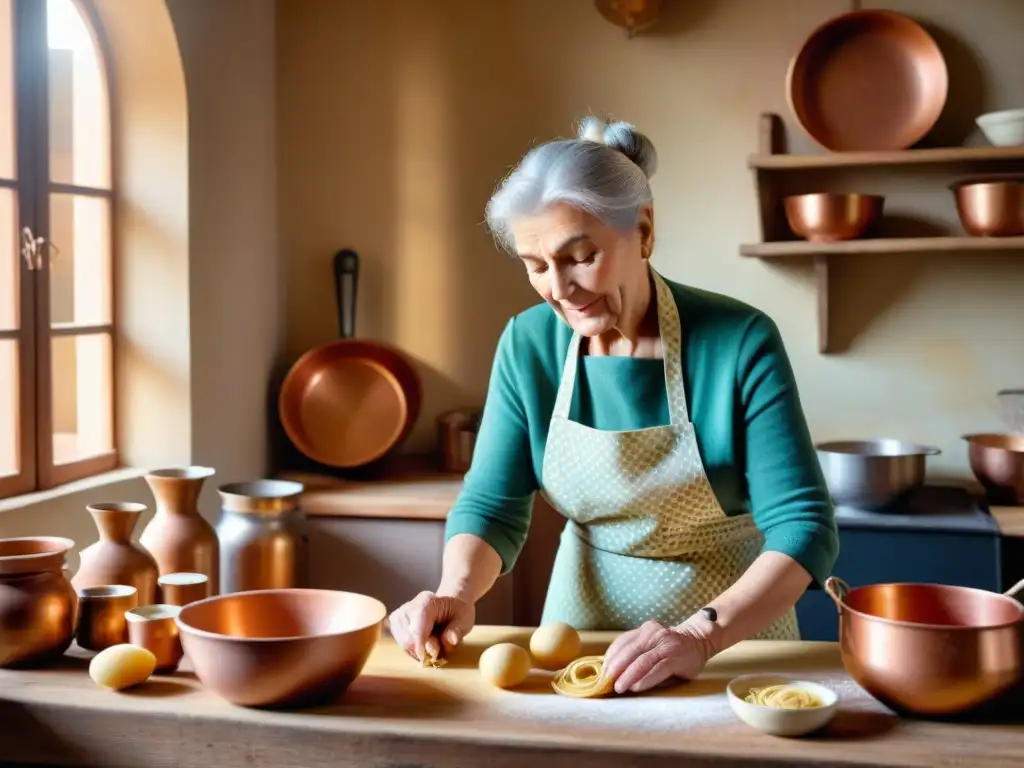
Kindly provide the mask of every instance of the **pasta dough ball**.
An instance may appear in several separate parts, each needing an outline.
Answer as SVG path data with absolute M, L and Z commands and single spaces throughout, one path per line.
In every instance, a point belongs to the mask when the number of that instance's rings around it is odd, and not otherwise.
M 512 643 L 500 643 L 486 649 L 481 655 L 479 662 L 479 669 L 482 676 L 490 683 L 499 688 L 512 688 L 523 682 L 529 675 L 532 665 L 529 653 L 524 648 Z
M 156 666 L 156 658 L 150 650 L 129 644 L 120 644 L 103 649 L 91 661 L 89 667 L 89 675 L 97 685 L 114 690 L 122 690 L 144 682 L 153 674 Z
M 530 651 L 537 666 L 543 669 L 552 671 L 562 669 L 580 654 L 582 645 L 579 633 L 572 627 L 566 624 L 558 622 L 543 625 L 536 629 L 530 639 Z

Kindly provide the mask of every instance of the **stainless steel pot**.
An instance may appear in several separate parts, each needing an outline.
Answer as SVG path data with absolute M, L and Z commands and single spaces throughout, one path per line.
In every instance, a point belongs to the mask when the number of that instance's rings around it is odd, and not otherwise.
M 880 510 L 891 508 L 924 484 L 927 457 L 941 453 L 938 448 L 887 438 L 866 440 L 824 442 L 816 446 L 818 458 L 831 496 L 835 505 L 870 510 Z

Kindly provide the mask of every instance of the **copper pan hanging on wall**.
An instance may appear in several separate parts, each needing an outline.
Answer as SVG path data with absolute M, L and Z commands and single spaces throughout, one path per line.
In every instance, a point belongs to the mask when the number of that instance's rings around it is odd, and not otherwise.
M 905 15 L 885 10 L 858 10 L 835 17 L 814 30 L 791 61 L 786 78 L 787 99 L 793 115 L 810 137 L 825 149 L 836 151 L 870 151 L 903 150 L 917 143 L 934 127 L 944 109 L 948 93 L 948 74 L 945 59 L 935 40 L 920 24 Z
M 359 266 L 357 254 L 348 248 L 335 255 L 333 265 L 341 338 L 308 351 L 291 367 L 282 384 L 278 400 L 278 412 L 283 429 L 296 448 L 310 459 L 334 468 L 354 468 L 373 463 L 393 451 L 409 435 L 419 415 L 422 398 L 422 384 L 414 368 L 402 353 L 382 343 L 355 338 L 356 294 Z

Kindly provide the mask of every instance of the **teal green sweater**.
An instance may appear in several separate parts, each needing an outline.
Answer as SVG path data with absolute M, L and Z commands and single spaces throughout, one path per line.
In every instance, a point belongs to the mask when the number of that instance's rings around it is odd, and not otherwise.
M 802 410 L 794 376 L 777 327 L 767 315 L 734 299 L 669 282 L 679 310 L 683 336 L 683 365 L 689 415 L 694 424 L 701 458 L 718 501 L 728 515 L 750 514 L 765 537 L 764 550 L 782 552 L 797 560 L 820 586 L 830 574 L 838 554 L 838 538 L 833 509 Z M 465 532 L 480 537 L 500 555 L 504 574 L 512 568 L 527 538 L 534 492 L 539 491 L 547 432 L 572 330 L 544 303 L 511 318 L 499 341 L 473 459 L 463 489 L 447 519 L 446 538 Z M 662 360 L 586 355 L 577 377 L 570 418 L 596 429 L 633 430 L 670 423 Z

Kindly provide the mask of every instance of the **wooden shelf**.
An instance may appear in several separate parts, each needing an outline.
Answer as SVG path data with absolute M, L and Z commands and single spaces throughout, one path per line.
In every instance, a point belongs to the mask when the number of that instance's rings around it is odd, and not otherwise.
M 916 149 L 897 151 L 871 152 L 839 152 L 816 155 L 800 155 L 763 153 L 748 156 L 748 165 L 751 169 L 764 170 L 792 171 L 848 167 L 926 165 L 936 165 L 949 166 L 1015 162 L 1024 163 L 1024 146 L 1018 147 L 959 147 Z
M 996 252 L 1024 256 L 1024 237 L 991 238 L 971 237 L 922 237 L 918 238 L 883 238 L 852 240 L 832 243 L 817 243 L 805 241 L 785 241 L 741 245 L 740 251 L 743 256 L 765 259 L 774 259 L 804 256 L 816 256 L 962 252 Z
M 876 152 L 839 152 L 810 155 L 787 154 L 782 118 L 772 112 L 761 114 L 758 153 L 748 157 L 748 165 L 755 172 L 762 243 L 740 245 L 741 256 L 769 261 L 780 261 L 797 257 L 809 257 L 813 259 L 817 298 L 817 317 L 820 354 L 835 352 L 831 344 L 829 319 L 830 263 L 831 258 L 873 254 L 952 253 L 995 253 L 1024 256 L 1024 237 L 1000 238 L 982 238 L 969 236 L 869 238 L 832 243 L 816 243 L 793 239 L 782 208 L 783 197 L 792 193 L 793 177 L 784 173 L 845 168 L 878 169 L 936 169 L 998 175 L 1005 173 L 1024 173 L 1024 147 L 955 147 Z

